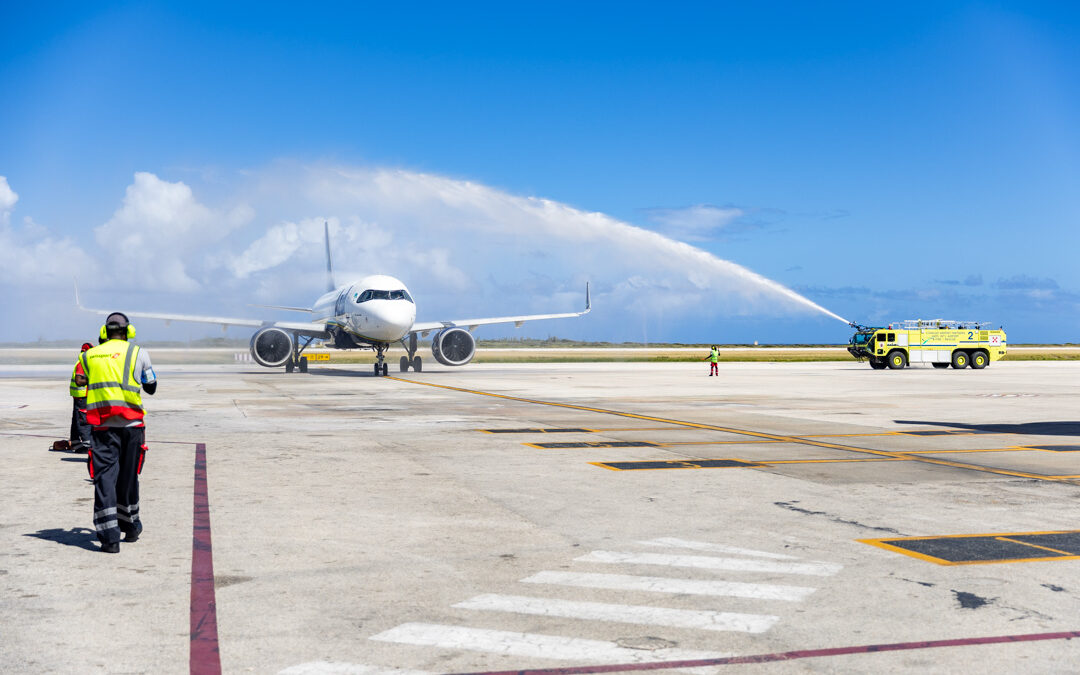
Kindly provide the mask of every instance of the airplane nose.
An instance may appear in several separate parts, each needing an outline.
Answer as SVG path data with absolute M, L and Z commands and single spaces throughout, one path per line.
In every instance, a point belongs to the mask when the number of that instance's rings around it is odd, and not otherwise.
M 384 304 L 374 312 L 376 320 L 383 325 L 388 336 L 394 334 L 388 339 L 398 339 L 406 333 L 412 326 L 415 320 L 415 308 L 411 303 L 392 301 Z

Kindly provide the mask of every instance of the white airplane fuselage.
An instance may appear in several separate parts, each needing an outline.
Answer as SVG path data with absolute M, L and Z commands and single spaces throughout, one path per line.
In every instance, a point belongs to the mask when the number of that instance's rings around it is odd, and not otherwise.
M 393 277 L 382 275 L 371 275 L 326 293 L 317 300 L 312 309 L 311 321 L 326 324 L 328 328 L 337 327 L 354 336 L 370 342 L 391 343 L 401 340 L 410 332 L 416 320 L 416 307 L 411 295 L 403 282 Z

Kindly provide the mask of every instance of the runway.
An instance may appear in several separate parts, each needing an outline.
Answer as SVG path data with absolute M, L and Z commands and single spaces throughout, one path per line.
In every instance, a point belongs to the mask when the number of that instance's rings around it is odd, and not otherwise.
M 357 673 L 621 672 L 658 670 L 862 673 L 871 670 L 1074 670 L 1080 597 L 1080 363 L 1002 361 L 983 371 L 920 369 L 878 372 L 858 363 L 728 363 L 711 379 L 706 364 L 482 364 L 373 378 L 365 366 L 312 366 L 311 373 L 289 375 L 248 365 L 162 365 L 157 396 L 147 398 L 149 451 L 143 477 L 144 536 L 115 555 L 98 554 L 90 523 L 92 493 L 80 455 L 46 451 L 50 441 L 66 436 L 70 408 L 64 368 L 0 366 L 0 453 L 9 479 L 0 486 L 0 580 L 1 668 L 14 671 Z

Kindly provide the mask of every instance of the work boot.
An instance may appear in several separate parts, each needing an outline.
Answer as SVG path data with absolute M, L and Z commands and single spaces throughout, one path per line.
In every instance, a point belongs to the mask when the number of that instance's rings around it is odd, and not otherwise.
M 100 550 L 104 553 L 119 553 L 120 549 L 120 545 L 119 542 L 108 544 L 102 544 Z
M 137 542 L 140 536 L 140 532 L 128 532 L 125 536 L 123 540 L 126 543 L 132 543 Z

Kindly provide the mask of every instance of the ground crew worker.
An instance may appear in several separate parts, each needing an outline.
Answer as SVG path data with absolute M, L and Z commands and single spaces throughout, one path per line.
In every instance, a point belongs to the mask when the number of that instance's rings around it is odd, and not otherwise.
M 704 360 L 710 361 L 710 371 L 709 376 L 718 375 L 719 349 L 717 345 L 712 345 L 710 353 Z
M 87 389 L 85 384 L 79 386 L 76 382 L 76 377 L 84 374 L 80 356 L 74 367 L 69 386 L 69 392 L 73 402 L 73 407 L 69 437 L 70 449 L 75 452 L 83 452 L 89 450 L 91 443 L 91 428 L 86 419 L 86 401 Z M 84 343 L 81 348 L 82 353 L 92 348 L 91 343 Z
M 94 526 L 103 552 L 115 553 L 119 551 L 121 531 L 125 534 L 124 542 L 135 542 L 143 530 L 139 515 L 139 475 L 146 452 L 144 417 L 140 388 L 152 395 L 156 390 L 156 376 L 146 352 L 133 343 L 135 329 L 124 314 L 117 312 L 108 316 L 100 334 L 106 342 L 83 353 L 81 359 L 87 386 L 87 419 L 92 428 L 92 448 L 89 459 L 95 491 L 94 506 Z

